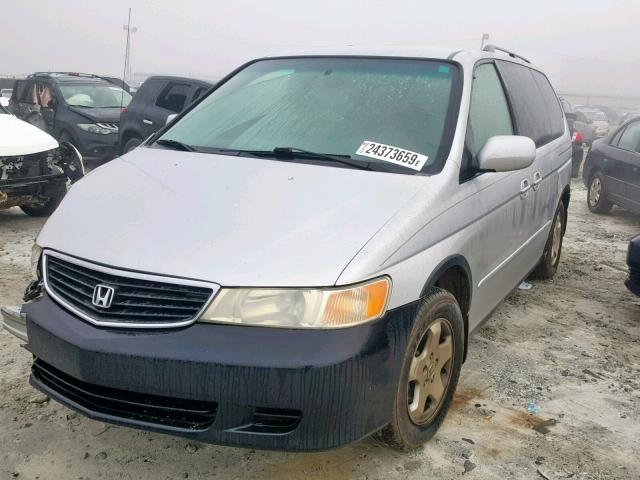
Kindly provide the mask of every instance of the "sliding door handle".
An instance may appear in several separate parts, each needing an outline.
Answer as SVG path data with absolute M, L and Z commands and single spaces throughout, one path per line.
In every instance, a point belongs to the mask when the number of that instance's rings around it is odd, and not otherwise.
M 533 186 L 534 191 L 537 191 L 539 187 L 539 185 L 542 181 L 542 176 L 540 172 L 535 172 L 533 178 Z
M 520 195 L 523 199 L 527 197 L 528 193 L 531 188 L 531 184 L 529 180 L 524 178 L 521 182 L 520 187 Z

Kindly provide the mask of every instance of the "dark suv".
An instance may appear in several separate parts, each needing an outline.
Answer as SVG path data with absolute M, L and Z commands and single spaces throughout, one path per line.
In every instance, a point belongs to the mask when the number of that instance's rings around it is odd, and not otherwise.
M 91 74 L 48 72 L 29 75 L 25 80 L 17 80 L 10 101 L 9 108 L 17 117 L 44 130 L 61 142 L 72 143 L 85 157 L 107 160 L 111 159 L 119 154 L 118 141 L 119 124 L 121 110 L 128 105 L 132 96 L 118 85 L 107 79 Z
M 213 85 L 205 81 L 182 77 L 166 76 L 152 76 L 147 79 L 137 91 L 133 100 L 122 113 L 122 119 L 120 135 L 120 143 L 123 154 L 135 148 L 164 125 L 170 115 L 179 113 L 196 100 L 202 97 Z

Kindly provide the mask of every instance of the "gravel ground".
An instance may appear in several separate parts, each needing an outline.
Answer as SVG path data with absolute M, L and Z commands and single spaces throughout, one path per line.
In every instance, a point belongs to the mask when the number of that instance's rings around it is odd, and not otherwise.
M 531 290 L 519 290 L 512 294 L 472 337 L 469 357 L 464 367 L 452 410 L 435 440 L 410 454 L 390 450 L 369 439 L 332 452 L 301 454 L 278 453 L 205 445 L 167 436 L 108 426 L 79 416 L 38 394 L 27 383 L 31 358 L 15 337 L 0 331 L 0 478 L 71 479 L 278 478 L 333 478 L 381 479 L 402 478 L 536 479 L 639 479 L 640 471 L 640 301 L 624 289 L 626 244 L 638 230 L 639 217 L 618 208 L 606 217 L 588 213 L 584 186 L 575 181 L 560 271 L 552 282 L 534 282 Z M 0 304 L 18 304 L 29 277 L 30 246 L 42 223 L 14 209 L 0 213 Z M 526 412 L 531 401 L 539 407 L 537 415 Z

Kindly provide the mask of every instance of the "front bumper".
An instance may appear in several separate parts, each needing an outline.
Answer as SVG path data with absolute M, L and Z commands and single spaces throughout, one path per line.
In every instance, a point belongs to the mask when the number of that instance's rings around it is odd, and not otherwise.
M 198 441 L 239 446 L 284 450 L 321 450 L 334 448 L 367 436 L 389 422 L 399 373 L 417 303 L 388 312 L 384 318 L 366 325 L 338 330 L 295 330 L 226 325 L 195 324 L 182 329 L 139 331 L 98 328 L 81 320 L 59 306 L 45 294 L 22 308 L 27 317 L 28 348 L 36 358 L 30 382 L 37 388 L 69 407 L 101 421 L 188 437 Z M 187 414 L 176 420 L 175 412 L 209 411 L 209 422 L 184 424 Z M 153 415 L 146 417 L 139 412 L 140 404 L 150 405 Z
M 80 151 L 82 155 L 91 158 L 110 160 L 120 155 L 119 134 L 115 133 L 104 135 L 86 132 L 76 127 L 74 134 L 78 142 L 76 146 Z

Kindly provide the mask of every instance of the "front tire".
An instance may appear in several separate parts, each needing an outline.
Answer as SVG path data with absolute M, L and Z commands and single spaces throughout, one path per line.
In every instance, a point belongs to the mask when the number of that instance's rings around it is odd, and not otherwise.
M 603 176 L 602 172 L 596 171 L 591 177 L 589 183 L 587 201 L 589 210 L 594 213 L 603 214 L 609 213 L 611 211 L 613 204 L 607 199 L 604 187 Z
M 133 137 L 126 142 L 123 148 L 123 154 L 125 154 L 133 150 L 139 146 L 142 142 L 143 140 L 139 138 L 135 137 Z
M 403 450 L 416 448 L 434 436 L 445 418 L 453 397 L 459 377 L 463 359 L 464 341 L 464 320 L 459 306 L 453 294 L 439 288 L 433 288 L 423 300 L 415 319 L 409 338 L 398 383 L 390 424 L 378 432 L 374 436 L 391 447 Z
M 67 190 L 65 183 L 61 183 L 51 195 L 46 202 L 41 204 L 25 205 L 20 206 L 21 210 L 26 214 L 33 217 L 47 217 L 53 213 L 62 200 Z

